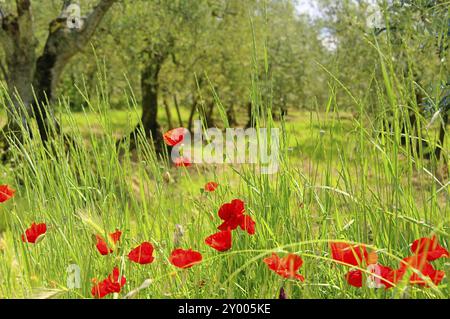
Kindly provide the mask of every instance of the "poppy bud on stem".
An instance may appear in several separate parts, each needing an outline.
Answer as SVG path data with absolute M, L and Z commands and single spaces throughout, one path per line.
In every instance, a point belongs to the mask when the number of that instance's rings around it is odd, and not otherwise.
M 284 287 L 281 287 L 280 290 L 279 295 L 279 299 L 288 299 L 287 296 L 286 291 L 285 293 Z

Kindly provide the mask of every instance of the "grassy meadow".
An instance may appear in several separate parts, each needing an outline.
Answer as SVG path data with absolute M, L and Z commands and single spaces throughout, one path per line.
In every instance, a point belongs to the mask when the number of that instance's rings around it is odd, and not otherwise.
M 28 298 L 105 299 L 139 298 L 342 299 L 436 299 L 450 298 L 450 139 L 448 135 L 450 108 L 450 9 L 449 0 L 309 1 L 279 0 L 161 0 L 0 1 L 0 251 L 0 299 Z M 231 128 L 279 129 L 278 172 L 261 174 L 264 163 L 175 165 L 165 135 L 193 120 L 200 120 L 204 128 L 215 125 L 222 131 Z M 232 243 L 224 248 L 208 240 L 214 235 L 232 236 Z M 173 257 L 178 248 L 195 250 L 187 257 Z M 212 192 L 205 186 L 212 181 L 219 185 Z M 143 242 L 152 253 L 140 253 Z
M 128 281 L 120 294 L 114 294 L 113 298 L 121 298 L 130 293 L 139 298 L 277 298 L 281 286 L 291 298 L 447 298 L 450 291 L 448 275 L 440 285 L 423 288 L 401 281 L 394 289 L 353 288 L 346 283 L 345 274 L 350 267 L 337 264 L 330 256 L 329 242 L 339 240 L 366 244 L 377 252 L 383 265 L 397 267 L 400 259 L 408 256 L 410 243 L 417 238 L 437 235 L 441 244 L 448 248 L 450 208 L 448 178 L 445 164 L 422 159 L 410 149 L 399 144 L 399 132 L 380 132 L 361 106 L 361 112 L 340 112 L 331 104 L 328 111 L 292 111 L 283 122 L 272 121 L 269 116 L 265 125 L 282 128 L 279 172 L 270 176 L 258 173 L 258 165 L 194 165 L 190 167 L 175 167 L 167 161 L 159 160 L 147 141 L 140 141 L 138 150 L 132 153 L 116 150 L 116 139 L 131 129 L 138 120 L 139 109 L 113 110 L 104 105 L 84 112 L 74 113 L 67 111 L 60 114 L 64 129 L 77 142 L 78 147 L 65 151 L 62 141 L 53 141 L 53 152 L 42 146 L 40 141 L 26 140 L 23 145 L 16 144 L 13 163 L 0 166 L 2 182 L 17 190 L 14 198 L 0 206 L 0 298 L 91 298 L 92 278 L 105 278 L 117 265 Z M 243 199 L 247 212 L 256 221 L 256 235 L 250 236 L 241 231 L 234 232 L 232 249 L 221 254 L 204 244 L 205 238 L 216 231 L 219 220 L 217 213 L 219 206 L 235 198 Z M 306 278 L 304 282 L 284 279 L 271 272 L 263 262 L 272 252 L 300 254 L 304 262 L 299 272 Z M 190 269 L 182 270 L 173 267 L 167 260 L 176 245 L 200 251 L 204 257 L 202 263 Z M 155 262 L 144 266 L 132 263 L 127 258 L 128 251 L 143 241 L 149 241 L 155 246 Z M 95 234 L 106 235 L 119 228 L 123 233 L 112 254 L 101 256 L 95 247 Z M 48 229 L 46 235 L 37 245 L 21 242 L 20 237 L 32 222 L 46 222 Z M 80 266 L 81 288 L 67 289 L 67 267 L 72 264 Z M 210 181 L 216 181 L 220 187 L 213 193 L 203 192 L 203 185 Z M 435 262 L 436 268 L 450 270 L 446 259 Z M 431 128 L 426 135 L 431 140 L 434 133 Z

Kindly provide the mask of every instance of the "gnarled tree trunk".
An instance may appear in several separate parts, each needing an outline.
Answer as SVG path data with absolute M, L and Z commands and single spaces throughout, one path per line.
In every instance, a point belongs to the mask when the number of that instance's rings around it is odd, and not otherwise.
M 66 11 L 68 7 L 74 1 L 65 1 L 61 15 L 56 19 L 50 23 L 49 35 L 46 42 L 42 55 L 37 59 L 33 82 L 36 98 L 33 104 L 33 114 L 36 119 L 41 137 L 43 141 L 47 140 L 51 132 L 58 134 L 60 133 L 60 127 L 54 115 L 53 107 L 49 107 L 54 101 L 56 88 L 64 69 L 72 57 L 88 44 L 98 26 L 106 13 L 116 0 L 101 0 L 91 13 L 84 19 L 80 21 L 79 27 L 69 29 L 67 21 L 71 18 Z
M 36 119 L 42 140 L 47 142 L 50 132 L 60 133 L 60 127 L 54 115 L 51 105 L 55 98 L 54 94 L 62 72 L 72 57 L 82 49 L 89 41 L 106 13 L 116 0 L 100 0 L 91 13 L 85 18 L 72 17 L 67 9 L 75 1 L 65 0 L 60 16 L 51 22 L 49 26 L 49 32 L 42 55 L 38 59 L 35 52 L 36 42 L 34 34 L 33 19 L 30 0 L 16 0 L 17 15 L 7 14 L 0 9 L 0 37 L 6 56 L 6 66 L 2 68 L 8 87 L 8 92 L 11 97 L 11 102 L 8 106 L 8 123 L 2 132 L 15 132 L 20 134 L 20 127 L 28 128 L 27 119 L 32 118 Z M 71 19 L 80 19 L 76 24 L 70 25 Z
M 17 11 L 17 15 L 8 14 L 2 10 L 0 4 L 0 42 L 3 47 L 5 55 L 4 65 L 0 62 L 1 69 L 6 83 L 10 98 L 7 102 L 7 109 L 8 121 L 5 128 L 9 135 L 20 137 L 21 127 L 27 128 L 27 114 L 30 110 L 30 106 L 33 100 L 33 95 L 31 83 L 35 67 L 36 54 L 35 51 L 37 44 L 33 31 L 33 25 L 30 1 L 21 1 L 16 1 Z M 5 138 L 2 142 L 6 142 Z

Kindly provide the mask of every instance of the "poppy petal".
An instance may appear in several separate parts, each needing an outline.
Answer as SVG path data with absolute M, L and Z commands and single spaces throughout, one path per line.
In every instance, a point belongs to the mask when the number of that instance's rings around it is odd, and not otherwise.
M 255 222 L 251 217 L 247 215 L 243 215 L 240 220 L 240 225 L 239 223 L 240 228 L 248 233 L 248 234 L 253 235 L 255 234 Z
M 174 160 L 174 165 L 177 167 L 188 167 L 192 166 L 192 164 L 189 158 L 185 157 L 179 157 Z
M 241 218 L 239 217 L 233 217 L 229 219 L 224 221 L 222 224 L 218 226 L 218 229 L 222 231 L 233 230 L 234 230 L 239 226 L 241 222 L 240 223 Z
M 449 257 L 449 252 L 443 247 L 438 243 L 436 236 L 431 237 L 433 238 L 421 238 L 414 241 L 411 246 L 411 251 L 415 254 L 426 254 L 428 261 L 432 261 L 444 257 Z
M 363 274 L 361 270 L 352 270 L 346 273 L 346 280 L 350 285 L 355 287 L 360 288 L 362 287 L 363 279 Z
M 421 273 L 421 275 L 415 272 L 410 276 L 409 281 L 410 284 L 416 284 L 422 286 L 427 286 L 427 281 L 422 277 L 428 277 L 436 286 L 440 283 L 445 276 L 445 271 L 436 270 L 427 260 L 427 255 L 423 254 L 418 255 L 414 255 L 403 259 L 398 273 L 402 276 L 409 270 L 407 269 L 412 269 Z
M 113 252 L 113 250 L 108 248 L 108 247 L 105 241 L 101 236 L 97 235 L 96 236 L 96 245 L 97 249 L 100 253 L 102 255 L 108 255 L 108 254 Z
M 224 221 L 217 229 L 224 231 L 229 230 L 234 230 L 238 227 L 252 235 L 255 233 L 255 223 L 251 217 L 247 215 L 244 215 L 245 211 L 245 205 L 243 201 L 239 199 L 233 199 L 230 203 L 226 203 L 221 206 L 218 212 L 219 217 Z
M 113 252 L 113 249 L 109 247 L 106 241 L 100 235 L 96 235 L 96 245 L 97 249 L 101 255 L 107 255 Z M 115 232 L 110 234 L 109 237 L 110 235 L 111 240 L 114 245 L 120 240 L 122 233 L 120 230 L 116 230 Z
M 334 242 L 329 245 L 331 246 L 332 258 L 337 261 L 347 264 L 355 266 L 359 266 L 362 262 L 367 260 L 368 256 L 365 246 L 359 245 L 352 245 L 338 242 Z
M 176 128 L 169 131 L 163 134 L 163 138 L 165 143 L 169 146 L 174 146 L 182 142 L 184 139 L 185 134 L 187 133 L 187 129 L 180 127 L 181 128 Z
M 272 253 L 271 257 L 266 258 L 262 261 L 265 263 L 266 263 L 270 270 L 276 271 L 278 268 L 279 262 L 280 264 L 280 259 L 277 254 L 273 253 Z
M 115 232 L 110 234 L 110 237 L 114 244 L 115 244 L 120 240 L 122 233 L 120 230 L 116 230 Z
M 140 245 L 129 252 L 128 257 L 131 261 L 141 264 L 142 265 L 153 263 L 154 259 L 153 254 L 154 248 L 152 244 L 148 242 L 145 242 Z
M 281 259 L 276 253 L 272 253 L 271 257 L 265 258 L 262 262 L 266 263 L 270 270 L 274 271 L 276 273 L 280 276 L 287 279 L 296 279 L 304 282 L 304 277 L 297 273 L 303 263 L 303 261 L 300 256 L 293 254 L 289 254 Z
M 202 255 L 198 252 L 191 249 L 187 250 L 179 249 L 175 249 L 171 254 L 169 258 L 169 262 L 173 265 L 179 268 L 185 269 L 190 268 L 196 264 L 200 263 L 202 260 Z
M 239 217 L 240 215 L 244 214 L 245 210 L 245 206 L 243 201 L 239 199 L 235 199 L 230 202 L 231 203 L 226 203 L 221 206 L 218 212 L 219 217 L 223 220 L 225 221 L 230 219 L 233 218 Z
M 214 182 L 209 182 L 205 184 L 204 188 L 205 192 L 213 192 L 217 189 L 218 185 L 218 183 Z
M 14 196 L 15 192 L 16 191 L 12 189 L 7 185 L 0 185 L 0 203 L 2 203 L 8 200 Z
M 230 230 L 225 230 L 227 231 L 222 231 L 217 233 L 210 236 L 205 239 L 205 243 L 209 246 L 218 251 L 222 252 L 226 251 L 230 249 L 232 245 L 232 235 Z
M 31 226 L 27 229 L 26 230 L 24 235 L 23 233 L 21 237 L 23 242 L 31 243 L 35 244 L 40 241 L 43 237 L 47 230 L 47 227 L 45 223 L 41 223 L 37 224 L 33 222 Z

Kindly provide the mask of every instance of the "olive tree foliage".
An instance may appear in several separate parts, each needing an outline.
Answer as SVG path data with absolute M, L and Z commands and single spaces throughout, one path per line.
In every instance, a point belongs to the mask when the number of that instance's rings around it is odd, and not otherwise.
M 252 90 L 252 78 L 257 72 L 260 80 L 264 79 L 266 57 L 270 60 L 267 80 L 269 84 L 265 96 L 274 95 L 274 109 L 307 105 L 304 99 L 323 94 L 320 88 L 326 86 L 318 75 L 316 60 L 322 60 L 323 48 L 318 38 L 316 27 L 304 18 L 297 16 L 293 0 L 247 1 L 232 0 L 176 1 L 170 2 L 152 0 L 118 4 L 97 33 L 92 42 L 101 65 L 108 80 L 106 85 L 113 107 L 122 107 L 126 104 L 121 93 L 131 87 L 138 98 L 139 104 L 144 106 L 144 101 L 152 101 L 153 107 L 143 107 L 150 112 L 141 120 L 156 133 L 158 114 L 164 130 L 176 125 L 183 125 L 191 128 L 193 120 L 201 116 L 206 120 L 208 126 L 221 125 L 217 120 L 219 116 L 218 99 L 225 111 L 228 125 L 240 125 L 245 123 Z M 74 71 L 83 67 L 84 72 L 94 75 L 98 70 L 98 62 L 80 56 L 78 64 L 73 65 Z M 95 83 L 88 82 L 96 77 L 73 72 L 77 81 L 95 92 Z M 141 78 L 150 76 L 154 79 L 145 82 L 158 86 L 144 88 Z M 148 68 L 157 66 L 153 71 Z M 152 95 L 147 92 L 158 92 Z M 67 77 L 67 82 L 73 81 Z M 143 74 L 146 67 L 148 72 Z
M 267 39 L 268 69 L 272 99 L 272 106 L 275 116 L 287 114 L 289 108 L 314 107 L 313 102 L 323 103 L 324 87 L 326 92 L 326 84 L 324 74 L 319 65 L 327 62 L 327 52 L 320 40 L 320 31 L 318 27 L 304 16 L 298 16 L 294 6 L 296 2 L 282 0 L 268 2 L 266 16 L 268 22 Z
M 383 35 L 390 53 L 395 62 L 394 66 L 397 79 L 400 84 L 395 86 L 398 92 L 401 110 L 405 117 L 402 132 L 407 133 L 405 127 L 409 127 L 408 134 L 419 137 L 419 130 L 425 126 L 424 120 L 429 119 L 436 110 L 440 111 L 441 92 L 448 80 L 449 68 L 448 56 L 449 16 L 448 2 L 436 0 L 423 0 L 415 1 L 401 0 L 381 3 L 381 7 L 384 13 L 385 26 L 379 30 L 378 34 Z M 426 157 L 441 158 L 448 119 L 448 112 L 442 112 L 435 149 L 426 151 Z M 403 138 L 403 144 L 407 139 Z M 414 144 L 413 139 L 409 143 Z M 420 144 L 417 145 L 418 152 Z M 425 142 L 426 147 L 430 146 Z
M 167 118 L 162 123 L 164 131 L 177 124 L 192 128 L 193 120 L 201 116 L 213 125 L 213 117 L 217 110 L 214 96 L 219 96 L 231 122 L 240 106 L 246 112 L 245 104 L 250 100 L 252 48 L 252 37 L 251 18 L 254 13 L 255 1 L 219 0 L 202 0 L 193 2 L 185 0 L 167 1 L 152 0 L 118 4 L 110 18 L 94 39 L 94 43 L 99 44 L 96 39 L 101 38 L 103 42 L 96 50 L 98 57 L 104 56 L 107 76 L 116 89 L 119 85 L 125 91 L 129 82 L 142 110 L 141 121 L 131 134 L 133 138 L 140 130 L 149 138 L 153 138 L 156 146 L 161 138 L 161 118 Z M 107 49 L 112 47 L 115 51 L 114 58 L 118 63 L 110 63 Z M 127 82 L 122 81 L 125 73 Z
M 329 33 L 335 44 L 334 60 L 332 61 L 334 73 L 339 75 L 340 80 L 357 96 L 364 96 L 373 80 L 380 80 L 381 73 L 379 71 L 380 51 L 385 57 L 390 56 L 396 73 L 406 76 L 414 75 L 416 79 L 422 78 L 426 83 L 434 81 L 440 73 L 439 70 L 448 63 L 443 57 L 447 49 L 440 50 L 446 46 L 448 25 L 448 8 L 443 1 L 424 0 L 414 1 L 399 0 L 387 1 L 383 0 L 377 1 L 362 0 L 358 1 L 347 0 L 336 2 L 328 0 L 320 0 L 325 16 L 321 21 L 323 28 Z M 436 54 L 439 49 L 440 53 Z
M 377 104 L 375 84 L 373 80 L 376 79 L 379 73 L 378 66 L 379 58 L 378 54 L 370 44 L 374 41 L 372 37 L 374 26 L 367 25 L 372 13 L 370 9 L 369 1 L 359 1 L 345 0 L 341 1 L 321 0 L 319 2 L 324 16 L 318 22 L 325 40 L 330 50 L 331 57 L 323 65 L 329 75 L 329 82 L 332 87 L 340 85 L 334 81 L 333 77 L 336 77 L 352 94 L 360 99 L 365 101 L 372 111 L 376 111 L 375 109 Z M 336 98 L 342 108 L 356 111 L 357 107 L 352 100 L 345 92 L 345 90 L 337 90 Z
M 122 49 L 124 54 L 134 59 L 134 64 L 138 65 L 140 96 L 142 111 L 141 121 L 131 135 L 132 139 L 140 132 L 144 133 L 147 138 L 153 138 L 157 150 L 161 148 L 162 135 L 160 122 L 158 116 L 160 112 L 160 106 L 168 100 L 177 102 L 188 92 L 193 95 L 196 91 L 193 67 L 207 54 L 204 35 L 210 28 L 211 13 L 207 1 L 198 1 L 194 3 L 185 0 L 167 1 L 136 1 L 131 4 L 123 4 L 123 11 L 133 19 L 124 18 L 124 22 L 112 26 L 119 37 L 123 35 L 124 29 L 133 30 L 127 41 L 134 44 Z M 182 122 L 178 104 L 178 121 Z

